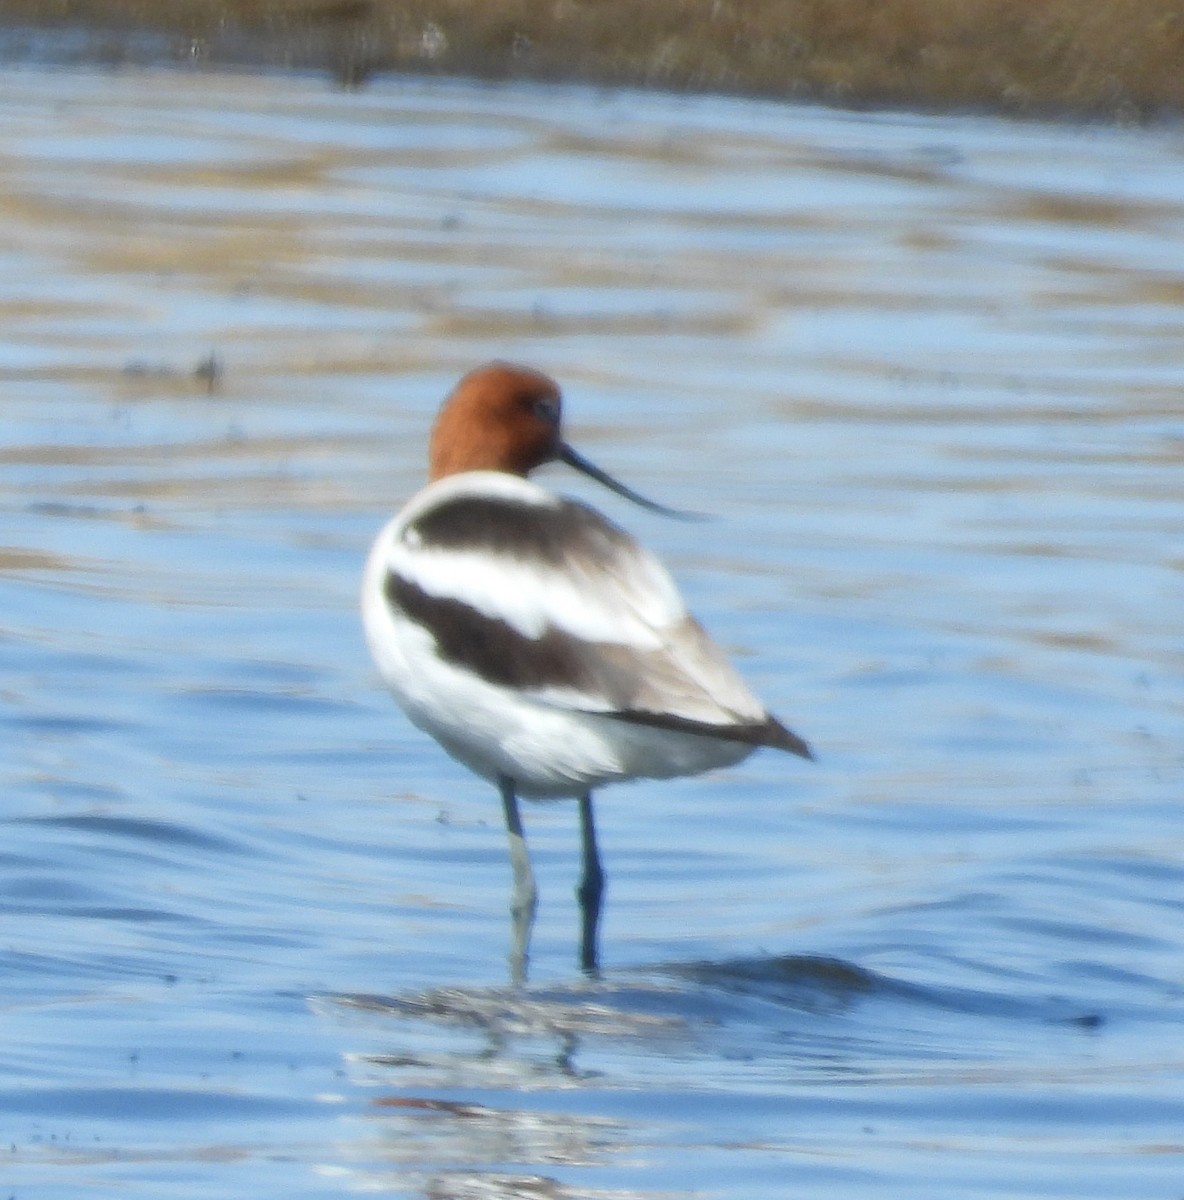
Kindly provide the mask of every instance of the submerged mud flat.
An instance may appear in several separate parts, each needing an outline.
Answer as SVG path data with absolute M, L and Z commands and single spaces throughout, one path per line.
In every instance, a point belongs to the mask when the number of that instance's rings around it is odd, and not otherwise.
M 1184 1151 L 1182 758 L 1180 464 L 1184 448 L 1184 144 L 1172 133 L 921 117 L 563 88 L 385 80 L 351 94 L 310 78 L 179 72 L 10 70 L 0 77 L 0 507 L 0 739 L 4 1186 L 19 1197 L 108 1190 L 131 1196 L 452 1196 L 1063 1198 L 1176 1195 Z M 374 678 L 357 625 L 357 582 L 370 539 L 423 478 L 426 434 L 438 401 L 462 370 L 497 355 L 534 363 L 562 380 L 572 438 L 605 468 L 669 505 L 714 514 L 701 526 L 662 521 L 549 468 L 542 481 L 591 500 L 668 560 L 697 613 L 759 691 L 819 752 L 815 767 L 767 755 L 706 778 L 605 789 L 597 809 L 608 885 L 599 980 L 578 970 L 575 807 L 533 804 L 524 815 L 542 891 L 529 986 L 508 986 L 508 870 L 497 798 L 403 721 Z
M 568 0 L 544 5 L 522 0 L 186 0 L 14 0 L 6 5 L 0 51 L 5 57 L 68 58 L 75 61 L 144 62 L 172 59 L 319 67 L 352 85 L 385 71 L 459 75 L 494 80 L 562 80 L 699 92 L 721 92 L 852 105 L 1066 115 L 1128 121 L 1184 114 L 1184 15 L 1178 0 L 904 0 L 816 0 L 788 3 L 783 0 Z

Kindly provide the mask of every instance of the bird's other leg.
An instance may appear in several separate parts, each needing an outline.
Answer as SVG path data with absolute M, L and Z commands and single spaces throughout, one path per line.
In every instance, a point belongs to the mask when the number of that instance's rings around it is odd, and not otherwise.
M 508 838 L 509 854 L 513 877 L 510 909 L 512 922 L 512 941 L 510 955 L 510 971 L 512 983 L 517 986 L 526 982 L 529 945 L 537 901 L 537 890 L 530 862 L 513 781 L 507 777 L 500 777 L 499 784 Z
M 591 793 L 587 792 L 579 798 L 582 848 L 582 877 L 577 893 L 582 915 L 581 964 L 583 971 L 593 975 L 598 974 L 598 929 L 602 906 L 605 878 L 598 851 Z

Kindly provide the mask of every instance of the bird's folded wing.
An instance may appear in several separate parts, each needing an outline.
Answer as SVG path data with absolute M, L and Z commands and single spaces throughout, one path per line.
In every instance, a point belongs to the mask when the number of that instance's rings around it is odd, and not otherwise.
M 571 500 L 523 501 L 510 497 L 456 496 L 416 516 L 391 544 L 384 591 L 393 613 L 424 628 L 434 639 L 439 656 L 487 681 L 549 704 L 640 719 L 649 716 L 707 726 L 759 726 L 771 719 L 718 647 L 688 613 L 671 578 L 659 562 L 627 534 L 587 506 Z

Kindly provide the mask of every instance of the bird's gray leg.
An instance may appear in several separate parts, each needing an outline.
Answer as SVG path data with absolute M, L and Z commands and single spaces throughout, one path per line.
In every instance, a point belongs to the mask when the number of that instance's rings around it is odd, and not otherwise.
M 537 891 L 524 835 L 513 781 L 507 777 L 500 777 L 499 783 L 508 838 L 509 854 L 513 877 L 513 885 L 511 897 L 512 941 L 510 955 L 511 982 L 517 987 L 526 981 L 529 946 L 537 902 Z
M 601 914 L 605 879 L 598 852 L 591 791 L 582 795 L 579 800 L 582 846 L 583 874 L 577 893 L 582 915 L 581 964 L 583 971 L 593 975 L 598 974 L 598 927 Z

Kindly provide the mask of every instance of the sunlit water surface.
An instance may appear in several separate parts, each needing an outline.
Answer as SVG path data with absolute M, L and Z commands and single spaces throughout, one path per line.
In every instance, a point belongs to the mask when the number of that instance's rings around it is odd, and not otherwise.
M 3 1195 L 528 1197 L 1156 1197 L 1184 1196 L 1184 684 L 1184 135 L 826 111 L 714 100 L 389 80 L 350 95 L 309 77 L 26 71 L 0 76 L 0 370 L 2 383 L 3 997 L 0 1094 Z M 572 440 L 603 466 L 664 503 L 712 512 L 705 526 L 662 521 L 554 468 L 543 479 L 594 501 L 668 559 L 695 609 L 770 704 L 818 748 L 818 766 L 767 753 L 714 777 L 606 790 L 598 804 L 609 887 L 599 982 L 576 969 L 577 823 L 573 805 L 530 806 L 526 818 L 543 894 L 527 991 L 507 986 L 507 867 L 497 798 L 406 723 L 378 685 L 359 636 L 354 592 L 370 537 L 420 482 L 431 413 L 459 372 L 496 354 L 541 365 L 565 383 Z

